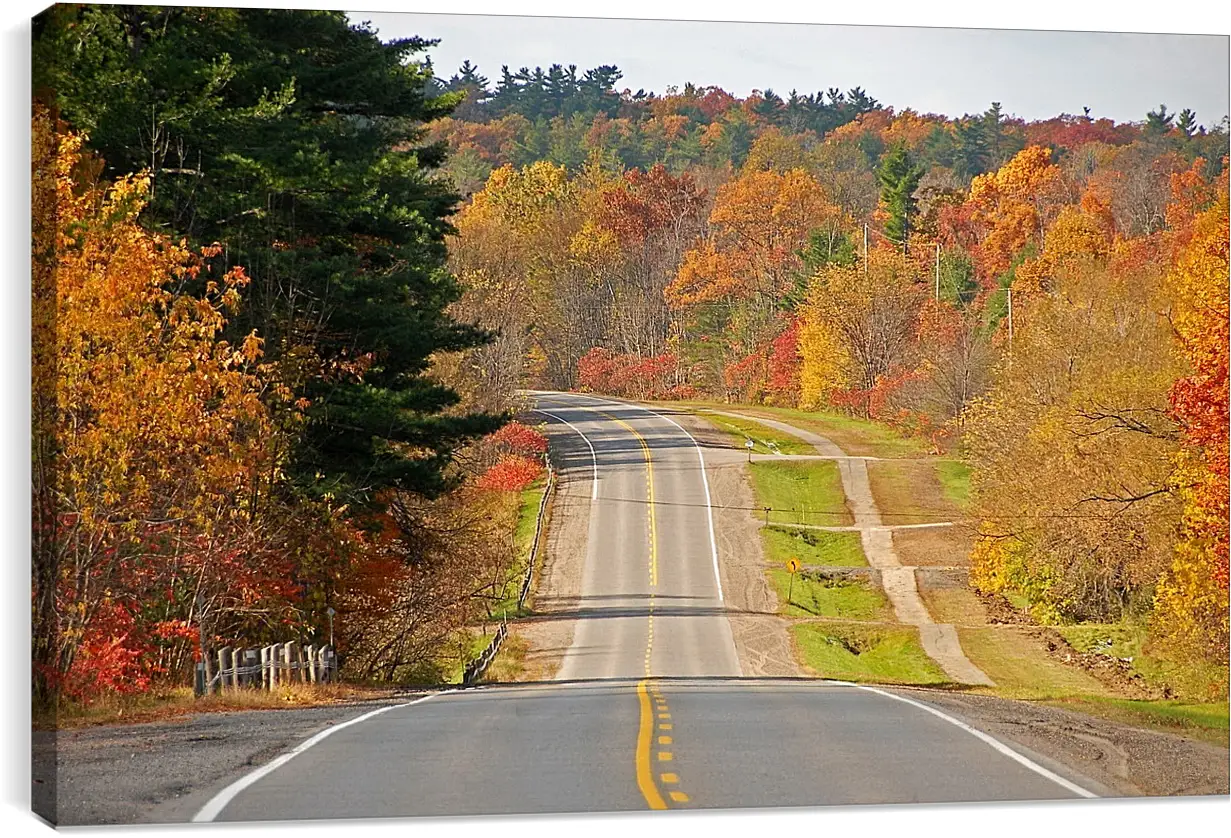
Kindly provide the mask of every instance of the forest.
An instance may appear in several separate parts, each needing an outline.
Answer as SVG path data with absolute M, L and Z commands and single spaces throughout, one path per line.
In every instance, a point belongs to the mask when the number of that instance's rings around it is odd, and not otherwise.
M 473 624 L 505 601 L 517 567 L 519 517 L 544 468 L 545 437 L 514 419 L 519 388 L 575 389 L 637 399 L 697 399 L 839 412 L 880 422 L 965 458 L 973 468 L 974 584 L 985 593 L 1021 598 L 1037 621 L 1144 620 L 1160 653 L 1192 666 L 1226 700 L 1228 643 L 1227 434 L 1228 125 L 1162 106 L 1127 124 L 1085 113 L 1026 123 L 997 105 L 958 118 L 886 106 L 861 89 L 737 95 L 691 83 L 659 93 L 621 90 L 616 66 L 504 69 L 494 85 L 468 62 L 447 79 L 435 73 L 421 37 L 388 42 L 336 11 L 57 5 L 35 19 L 32 127 L 32 608 L 35 699 L 51 706 L 190 682 L 193 664 L 226 643 L 327 642 L 333 628 L 348 678 L 405 682 L 441 681 Z
M 481 408 L 465 402 L 433 374 L 434 358 L 488 343 L 491 333 L 449 313 L 463 292 L 446 267 L 446 239 L 458 197 L 438 172 L 446 150 L 424 139 L 424 125 L 448 113 L 460 97 L 431 94 L 429 72 L 414 59 L 428 44 L 419 38 L 385 43 L 340 13 L 285 10 L 58 5 L 35 19 L 32 130 L 32 611 L 35 706 L 61 709 L 192 681 L 194 665 L 229 643 L 336 642 L 348 678 L 436 681 L 456 658 L 465 627 L 508 596 L 522 491 L 541 475 L 546 439 L 509 419 L 505 404 Z
M 518 384 L 589 391 L 637 399 L 688 399 L 833 411 L 873 420 L 965 458 L 973 470 L 972 584 L 985 595 L 1012 596 L 1041 624 L 1131 621 L 1148 626 L 1152 652 L 1191 668 L 1203 689 L 1226 696 L 1228 639 L 1227 501 L 1228 121 L 1201 126 L 1192 110 L 1151 109 L 1139 122 L 1120 123 L 1085 112 L 1028 122 L 1005 114 L 998 102 L 982 113 L 952 117 L 884 106 L 860 88 L 783 96 L 764 89 L 742 99 L 717 88 L 689 85 L 660 94 L 615 92 L 616 67 L 503 70 L 494 88 L 469 61 L 437 89 L 466 96 L 456 110 L 428 127 L 451 150 L 445 169 L 469 200 L 458 213 L 449 264 L 466 290 L 454 310 L 497 334 L 491 343 L 462 352 L 440 370 L 476 403 L 496 405 Z

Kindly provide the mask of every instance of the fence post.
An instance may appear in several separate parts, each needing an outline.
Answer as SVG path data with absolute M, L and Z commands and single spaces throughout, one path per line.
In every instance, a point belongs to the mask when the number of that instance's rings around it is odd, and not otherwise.
M 259 649 L 245 649 L 244 655 L 245 667 L 246 671 L 243 677 L 243 682 L 245 686 L 251 687 L 255 685 L 262 673 L 259 667 Z
M 260 688 L 264 690 L 269 688 L 268 678 L 269 668 L 269 646 L 259 648 L 260 658 Z
M 304 647 L 305 662 L 306 666 L 305 677 L 305 681 L 315 684 L 317 680 L 316 676 L 315 657 L 315 647 L 309 644 Z
M 332 646 L 326 647 L 324 664 L 327 680 L 331 683 L 336 682 L 338 673 L 337 666 L 336 652 Z
M 232 650 L 230 646 L 225 646 L 218 650 L 218 661 L 219 665 L 218 680 L 218 691 L 222 692 L 224 688 L 228 685 L 229 671 L 232 665 Z
M 207 685 L 206 676 L 206 669 L 204 661 L 196 661 L 194 669 L 194 696 L 198 698 L 202 697 L 205 693 Z
M 280 679 L 281 683 L 288 684 L 293 683 L 293 643 L 287 641 L 281 648 L 284 671 Z

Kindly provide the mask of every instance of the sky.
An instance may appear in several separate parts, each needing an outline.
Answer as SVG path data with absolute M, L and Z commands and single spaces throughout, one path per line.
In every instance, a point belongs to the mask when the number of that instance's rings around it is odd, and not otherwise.
M 1041 119 L 1090 107 L 1093 116 L 1136 122 L 1163 102 L 1173 111 L 1192 107 L 1202 125 L 1213 126 L 1229 113 L 1229 38 L 1224 35 L 1195 35 L 648 20 L 628 20 L 371 12 L 349 12 L 354 22 L 369 21 L 383 39 L 413 35 L 441 39 L 430 52 L 437 74 L 446 78 L 467 58 L 494 84 L 506 63 L 511 69 L 572 63 L 582 70 L 602 64 L 614 64 L 624 72 L 618 87 L 662 93 L 668 85 L 716 85 L 738 96 L 767 87 L 784 96 L 793 88 L 803 93 L 859 86 L 883 104 L 952 116 L 980 112 L 998 100 L 1006 113 L 1028 119 Z

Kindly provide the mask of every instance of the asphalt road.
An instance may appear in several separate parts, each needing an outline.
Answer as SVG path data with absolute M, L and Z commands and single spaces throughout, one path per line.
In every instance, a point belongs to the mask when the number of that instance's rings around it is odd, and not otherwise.
M 533 813 L 880 803 L 1062 799 L 1106 794 L 1108 790 L 1038 755 L 1005 744 L 923 702 L 885 690 L 821 681 L 742 679 L 722 596 L 702 452 L 681 426 L 641 408 L 584 396 L 544 393 L 537 398 L 570 490 L 591 494 L 589 535 L 574 642 L 565 655 L 556 684 L 498 687 L 442 693 L 340 724 L 214 793 L 194 819 L 224 821 Z

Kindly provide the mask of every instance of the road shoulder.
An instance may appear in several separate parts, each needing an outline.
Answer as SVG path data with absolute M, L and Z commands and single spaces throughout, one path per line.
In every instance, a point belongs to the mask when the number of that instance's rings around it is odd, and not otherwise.
M 54 783 L 58 826 L 186 822 L 223 786 L 290 749 L 317 733 L 383 706 L 402 704 L 415 698 L 410 695 L 344 704 L 290 709 L 208 713 L 177 717 L 173 721 L 85 727 L 56 732 L 36 731 L 33 736 L 34 753 L 56 754 L 55 778 L 34 778 Z
M 1231 790 L 1227 749 L 1179 735 L 1139 728 L 1077 712 L 1030 702 L 975 694 L 913 688 L 895 687 L 885 689 L 933 706 L 1010 745 L 1020 746 L 1067 766 L 1124 796 L 1226 795 Z

